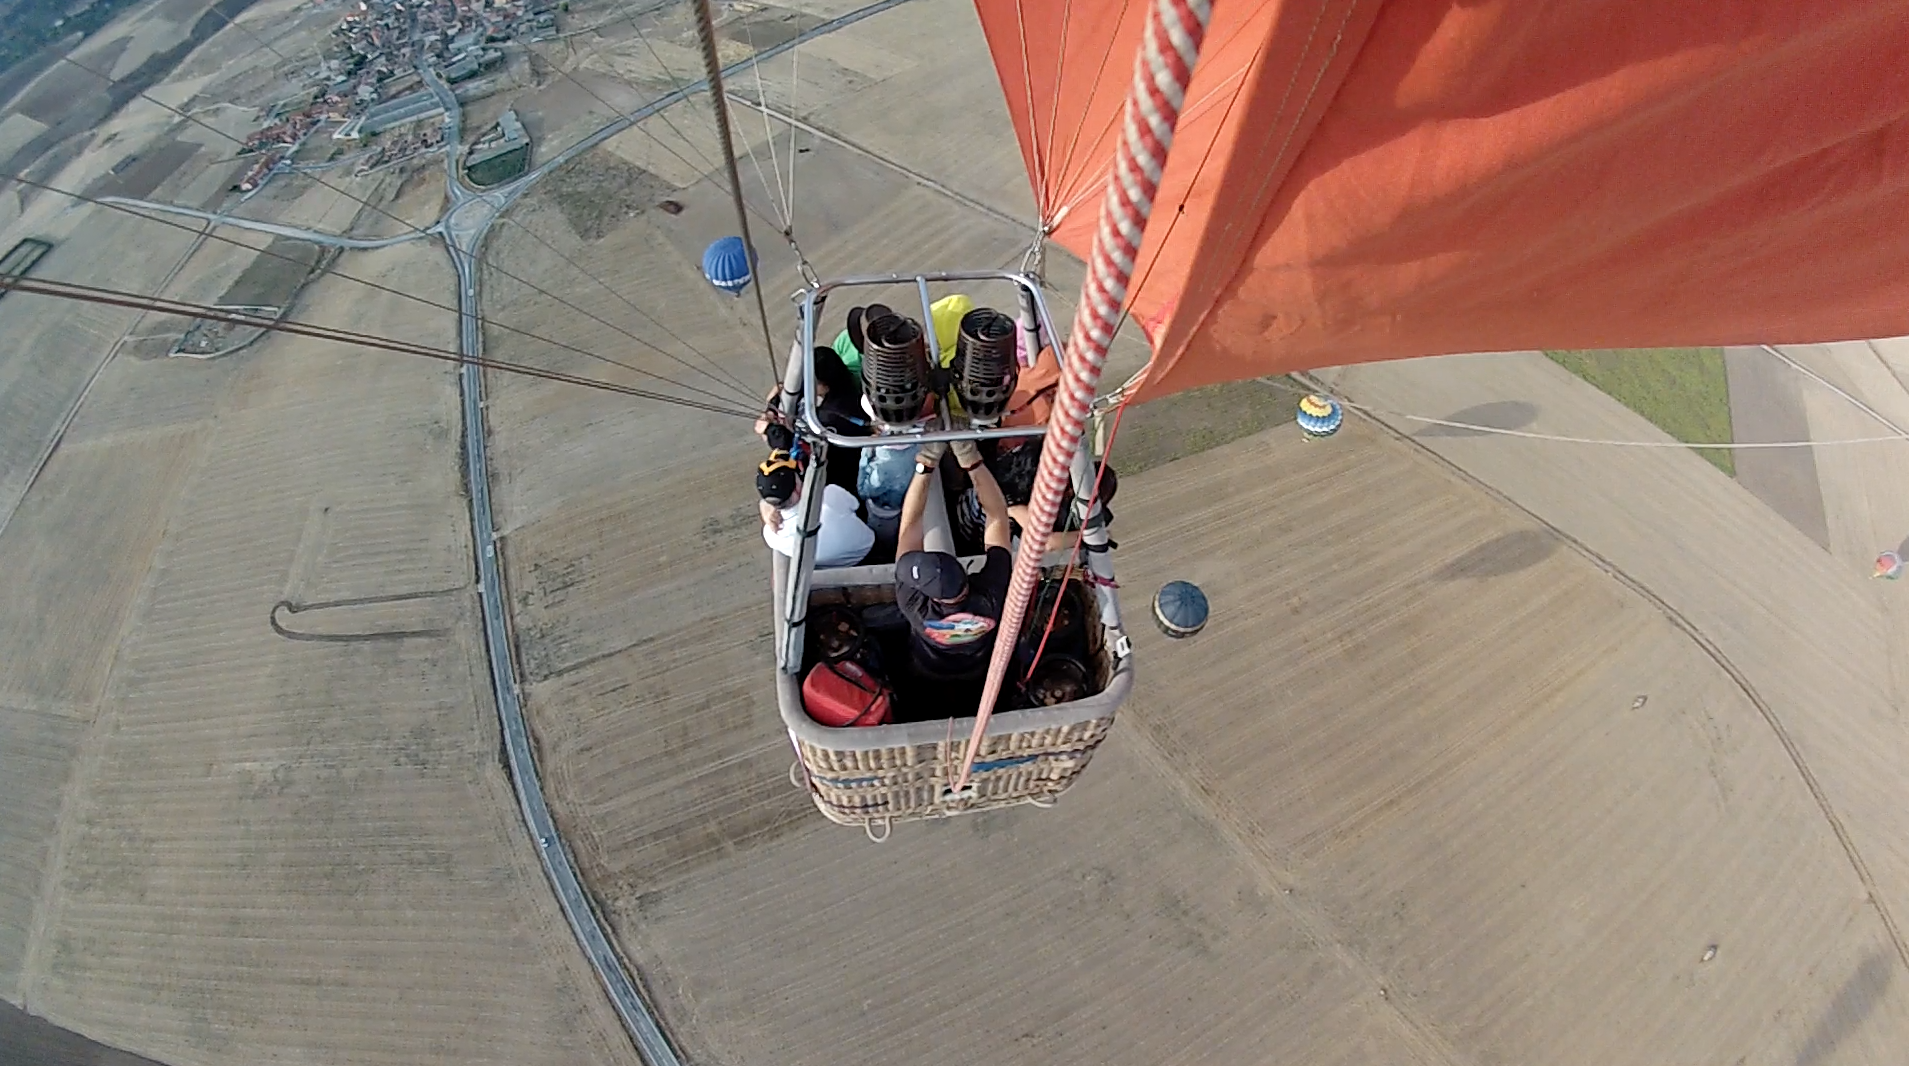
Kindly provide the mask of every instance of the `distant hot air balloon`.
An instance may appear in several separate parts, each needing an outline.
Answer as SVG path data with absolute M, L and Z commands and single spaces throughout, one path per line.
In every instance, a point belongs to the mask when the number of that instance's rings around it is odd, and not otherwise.
M 703 257 L 703 272 L 712 285 L 734 296 L 740 296 L 752 281 L 755 259 L 740 237 L 728 236 L 713 242 L 706 250 Z
M 1889 580 L 1897 580 L 1901 575 L 1904 568 L 1904 561 L 1896 551 L 1884 551 L 1876 558 L 1873 577 Z
M 1156 626 L 1170 638 L 1183 639 L 1194 635 L 1201 631 L 1208 619 L 1209 605 L 1204 593 L 1198 586 L 1186 581 L 1172 581 L 1162 587 L 1156 594 L 1153 604 L 1153 613 Z
M 1343 422 L 1343 413 L 1339 404 L 1327 397 L 1314 394 L 1302 398 L 1298 406 L 1297 423 L 1309 438 L 1321 438 L 1330 436 L 1339 430 Z

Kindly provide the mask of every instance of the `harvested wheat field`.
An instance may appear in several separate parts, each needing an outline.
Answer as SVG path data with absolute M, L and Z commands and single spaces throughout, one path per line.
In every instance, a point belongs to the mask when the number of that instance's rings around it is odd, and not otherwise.
M 0 542 L 0 565 L 15 578 L 0 627 L 8 671 L 7 806 L 28 816 L 9 825 L 1 947 L 8 998 L 78 1032 L 168 1063 L 248 1063 L 275 1058 L 335 1062 L 629 1062 L 632 1054 L 561 921 L 509 800 L 477 637 L 468 534 L 459 484 L 455 376 L 434 364 L 342 351 L 299 338 L 272 337 L 232 360 L 115 362 Z M 329 278 L 308 295 L 307 315 L 440 346 L 452 342 L 452 322 Z M 357 271 L 449 299 L 449 273 L 435 248 L 418 245 L 355 257 Z
M 1888 977 L 1901 962 L 1809 790 L 1736 683 L 1668 620 L 1557 538 L 1401 444 L 1358 425 L 1327 447 L 1278 430 L 1136 476 L 1122 493 L 1123 577 L 1131 590 L 1192 577 L 1212 593 L 1216 617 L 1198 641 L 1177 645 L 1138 631 L 1143 683 L 1108 748 L 1058 809 L 904 827 L 883 847 L 820 820 L 781 776 L 790 758 L 761 678 L 769 669 L 754 530 L 705 532 L 700 610 L 665 633 L 646 627 L 628 649 L 601 648 L 530 689 L 553 789 L 597 890 L 691 1061 L 925 1061 L 952 1045 L 979 1059 L 1085 1062 L 1231 1061 L 1381 1062 L 1789 1062 L 1805 1046 L 1843 1049 L 1809 1061 L 1880 1061 L 1909 1034 L 1909 1004 Z M 628 575 L 618 600 L 643 604 L 668 581 L 637 561 L 684 532 L 663 506 L 637 506 L 621 525 L 628 564 L 597 548 L 591 570 Z M 523 632 L 526 650 L 559 648 L 556 637 Z M 671 485 L 676 496 L 701 498 L 719 485 Z
M 111 352 L 137 327 L 141 312 L 97 305 L 79 305 L 49 297 L 12 293 L 0 299 L 0 428 L 0 526 L 19 503 L 60 424 Z M 193 232 L 159 228 L 101 208 L 86 208 L 60 221 L 62 225 L 29 231 L 55 245 L 35 271 L 37 277 L 92 285 L 109 274 L 126 286 L 157 289 L 183 266 L 194 245 Z M 129 264 L 124 252 L 128 240 L 141 242 L 147 253 Z M 29 232 L 16 231 L 3 238 L 8 246 Z

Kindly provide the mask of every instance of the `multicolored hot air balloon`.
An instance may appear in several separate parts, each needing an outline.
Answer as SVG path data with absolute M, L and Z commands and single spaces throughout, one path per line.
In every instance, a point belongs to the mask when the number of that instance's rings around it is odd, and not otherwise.
M 713 242 L 704 252 L 702 265 L 704 274 L 712 285 L 734 296 L 739 296 L 753 280 L 754 259 L 741 237 L 729 236 Z
M 1298 405 L 1297 422 L 1308 438 L 1323 438 L 1333 435 L 1340 429 L 1343 422 L 1343 413 L 1339 404 L 1328 397 L 1312 394 L 1301 399 Z
M 1900 577 L 1904 569 L 1904 561 L 1896 551 L 1884 551 L 1877 557 L 1872 577 L 1888 580 L 1895 580 Z

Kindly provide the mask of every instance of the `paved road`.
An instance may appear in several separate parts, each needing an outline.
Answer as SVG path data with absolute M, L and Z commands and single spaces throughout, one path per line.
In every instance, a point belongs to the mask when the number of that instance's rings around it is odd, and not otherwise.
M 191 217 L 217 225 L 250 230 L 343 249 L 368 250 L 390 247 L 432 235 L 437 226 L 382 238 L 354 238 L 282 224 L 210 212 L 168 203 L 111 196 L 99 197 L 102 203 Z
M 485 381 L 481 368 L 467 363 L 460 370 L 470 508 L 487 652 L 510 775 L 526 827 L 538 845 L 540 861 L 576 939 L 598 975 L 620 1019 L 648 1066 L 675 1066 L 679 1061 L 599 920 L 548 808 L 521 699 L 521 691 L 506 612 L 508 602 L 497 557 L 498 538 L 492 504 L 484 410 Z M 500 211 L 529 185 L 478 193 L 465 182 L 459 168 L 462 107 L 435 71 L 424 69 L 424 82 L 445 104 L 447 193 L 450 203 L 435 228 L 443 238 L 455 273 L 459 303 L 460 353 L 474 359 L 483 354 L 479 249 Z
M 574 861 L 550 815 L 521 703 L 521 691 L 506 615 L 508 601 L 496 555 L 497 536 L 491 498 L 484 413 L 484 377 L 478 366 L 466 365 L 461 370 L 468 481 L 487 647 L 507 758 L 525 822 L 539 846 L 541 860 L 565 915 L 631 1037 L 648 1066 L 676 1066 L 679 1060 L 590 903 Z M 707 88 L 706 80 L 692 83 L 609 123 L 510 183 L 480 192 L 469 187 L 458 168 L 461 112 L 454 95 L 435 72 L 426 70 L 425 82 L 446 106 L 446 152 L 448 208 L 435 228 L 443 237 L 457 277 L 460 312 L 460 351 L 473 359 L 482 353 L 480 250 L 495 219 L 545 175 L 646 118 Z M 882 0 L 817 26 L 726 70 L 728 74 L 908 1 Z

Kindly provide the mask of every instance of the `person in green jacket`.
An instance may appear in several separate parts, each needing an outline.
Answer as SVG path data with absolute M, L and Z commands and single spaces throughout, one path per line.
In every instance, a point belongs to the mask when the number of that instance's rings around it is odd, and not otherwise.
M 964 294 L 953 294 L 931 304 L 937 352 L 937 365 L 946 369 L 953 361 L 960 320 L 975 306 L 972 298 Z M 865 323 L 895 312 L 884 304 L 853 307 L 848 314 L 847 327 L 838 334 L 832 345 L 846 366 L 860 378 L 863 340 Z

